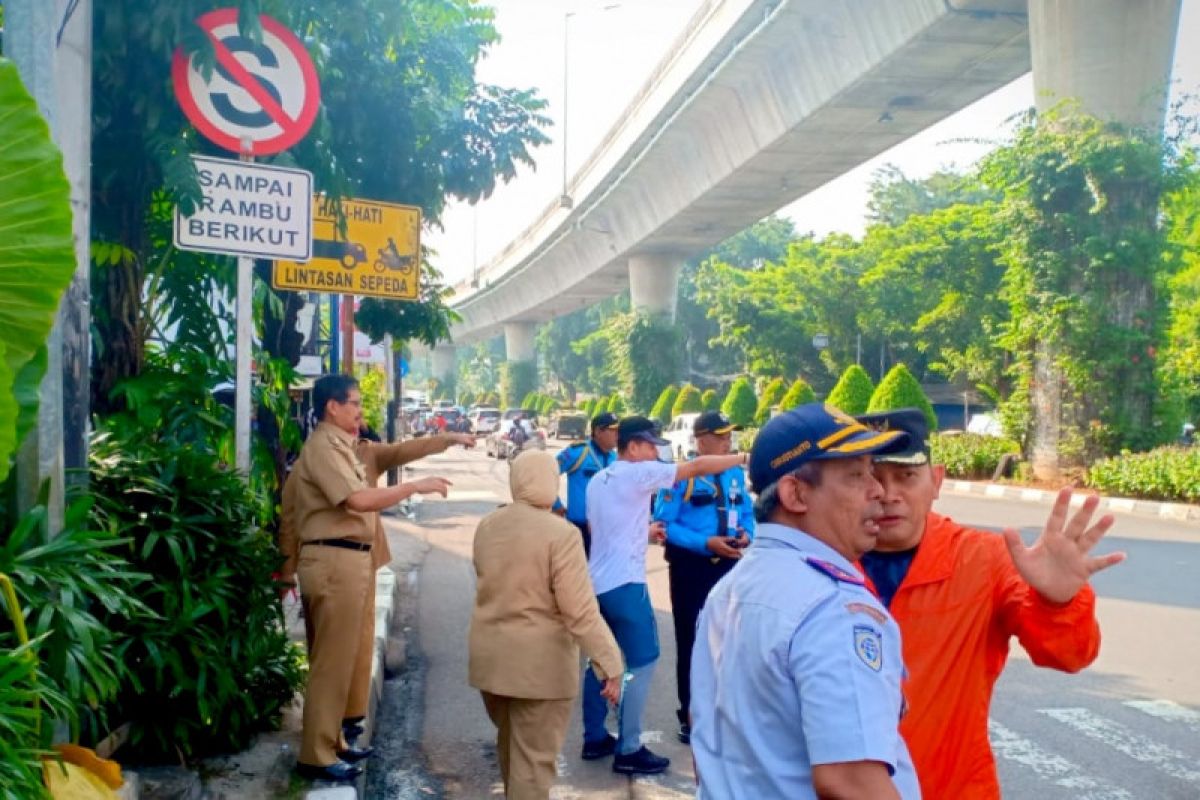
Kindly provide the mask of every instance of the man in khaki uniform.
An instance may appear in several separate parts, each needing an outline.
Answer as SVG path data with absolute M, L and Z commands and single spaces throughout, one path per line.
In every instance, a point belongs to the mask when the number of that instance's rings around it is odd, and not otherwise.
M 444 451 L 454 445 L 475 447 L 475 437 L 464 433 L 449 433 L 385 445 L 360 434 L 356 447 L 357 454 L 363 465 L 366 485 L 373 488 L 386 471 Z M 368 713 L 375 630 L 375 595 L 373 591 L 368 593 L 367 604 L 363 612 L 361 634 L 348 702 L 343 717 L 343 750 L 350 751 L 358 736 L 363 732 L 362 723 Z M 281 577 L 282 582 L 294 584 L 300 547 L 295 534 L 294 514 L 288 512 L 294 508 L 293 483 L 290 479 L 284 485 L 279 545 L 286 558 Z M 391 563 L 392 557 L 381 519 L 377 514 L 375 534 L 371 549 L 373 572 Z M 309 617 L 305 608 L 306 637 L 311 648 L 313 634 Z
M 368 485 L 366 470 L 355 449 L 363 411 L 357 381 L 348 375 L 329 375 L 317 380 L 312 393 L 319 423 L 305 444 L 288 481 L 283 516 L 290 519 L 301 547 L 296 567 L 310 632 L 309 677 L 305 695 L 302 742 L 297 768 L 302 776 L 337 781 L 353 780 L 362 770 L 352 762 L 367 756 L 370 751 L 350 749 L 342 738 L 342 721 L 349 700 L 368 601 L 374 594 L 374 562 L 371 551 L 377 532 L 377 512 L 417 493 L 446 494 L 450 482 L 433 477 L 391 487 L 378 488 Z
M 511 465 L 510 480 L 513 503 L 489 514 L 479 523 L 474 540 L 474 564 L 478 577 L 476 599 L 469 632 L 469 683 L 480 690 L 487 712 L 497 728 L 497 755 L 508 800 L 547 800 L 556 772 L 556 759 L 565 738 L 573 698 L 579 693 L 579 648 L 592 659 L 592 669 L 604 683 L 600 694 L 611 703 L 619 701 L 623 661 L 615 639 L 601 615 L 588 575 L 582 540 L 574 526 L 550 512 L 558 490 L 558 463 L 550 453 L 534 450 L 520 454 Z

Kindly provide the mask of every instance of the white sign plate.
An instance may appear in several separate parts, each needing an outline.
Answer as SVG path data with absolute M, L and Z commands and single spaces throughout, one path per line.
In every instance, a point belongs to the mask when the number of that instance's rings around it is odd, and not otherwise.
M 185 217 L 175 208 L 174 243 L 178 249 L 271 259 L 284 259 L 303 262 L 311 259 L 312 239 L 312 174 L 306 171 L 203 156 L 193 156 L 204 198 L 193 215 Z

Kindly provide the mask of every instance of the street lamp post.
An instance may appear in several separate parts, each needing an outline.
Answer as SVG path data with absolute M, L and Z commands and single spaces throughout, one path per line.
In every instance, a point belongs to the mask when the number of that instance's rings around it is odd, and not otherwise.
M 565 11 L 563 19 L 563 117 L 562 139 L 563 143 L 562 154 L 562 189 L 559 201 L 560 208 L 571 209 L 573 205 L 573 199 L 568 190 L 568 143 L 569 123 L 568 112 L 569 90 L 569 43 L 570 19 L 577 14 L 573 11 Z M 597 11 L 607 11 L 620 7 L 620 3 L 612 3 L 603 6 Z

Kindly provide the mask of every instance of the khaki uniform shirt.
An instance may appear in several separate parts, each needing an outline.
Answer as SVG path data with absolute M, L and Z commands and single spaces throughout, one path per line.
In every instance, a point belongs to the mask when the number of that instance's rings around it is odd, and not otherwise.
M 443 452 L 454 443 L 448 435 L 436 435 L 393 444 L 382 444 L 364 440 L 357 441 L 355 448 L 363 469 L 365 485 L 374 488 L 380 476 L 389 469 L 401 466 L 429 455 Z M 279 541 L 280 548 L 286 559 L 282 572 L 283 580 L 294 581 L 300 541 L 297 536 L 296 514 L 297 508 L 297 494 L 302 482 L 295 480 L 296 468 L 283 488 Z M 391 562 L 391 554 L 379 515 L 374 513 L 375 521 L 372 551 L 373 565 L 378 568 Z M 346 436 L 340 430 L 334 429 L 339 434 Z
M 345 501 L 353 493 L 368 487 L 365 468 L 356 454 L 356 437 L 343 431 L 328 423 L 321 422 L 306 441 L 285 488 L 283 503 L 285 517 L 290 517 L 294 537 L 300 544 L 320 539 L 347 539 L 368 544 L 373 542 L 377 520 L 376 512 L 354 512 L 345 507 Z

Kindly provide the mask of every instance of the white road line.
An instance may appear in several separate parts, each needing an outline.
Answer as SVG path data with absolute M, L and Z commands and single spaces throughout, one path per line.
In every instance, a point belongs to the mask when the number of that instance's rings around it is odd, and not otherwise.
M 1168 700 L 1131 700 L 1124 702 L 1124 705 L 1158 718 L 1172 722 L 1181 722 L 1194 731 L 1200 732 L 1200 712 Z
M 1085 774 L 1081 768 L 1062 757 L 1044 750 L 1034 743 L 993 720 L 989 720 L 989 736 L 993 749 L 997 756 L 1017 763 L 1029 768 L 1039 777 L 1055 785 L 1075 791 L 1079 800 L 1134 800 L 1130 792 L 1110 784 L 1096 777 Z
M 1196 763 L 1194 758 L 1144 736 L 1135 733 L 1121 725 L 1082 708 L 1039 708 L 1039 712 L 1071 727 L 1088 737 L 1107 745 L 1138 761 L 1153 765 L 1166 774 L 1193 784 L 1200 786 L 1200 772 L 1192 768 Z

